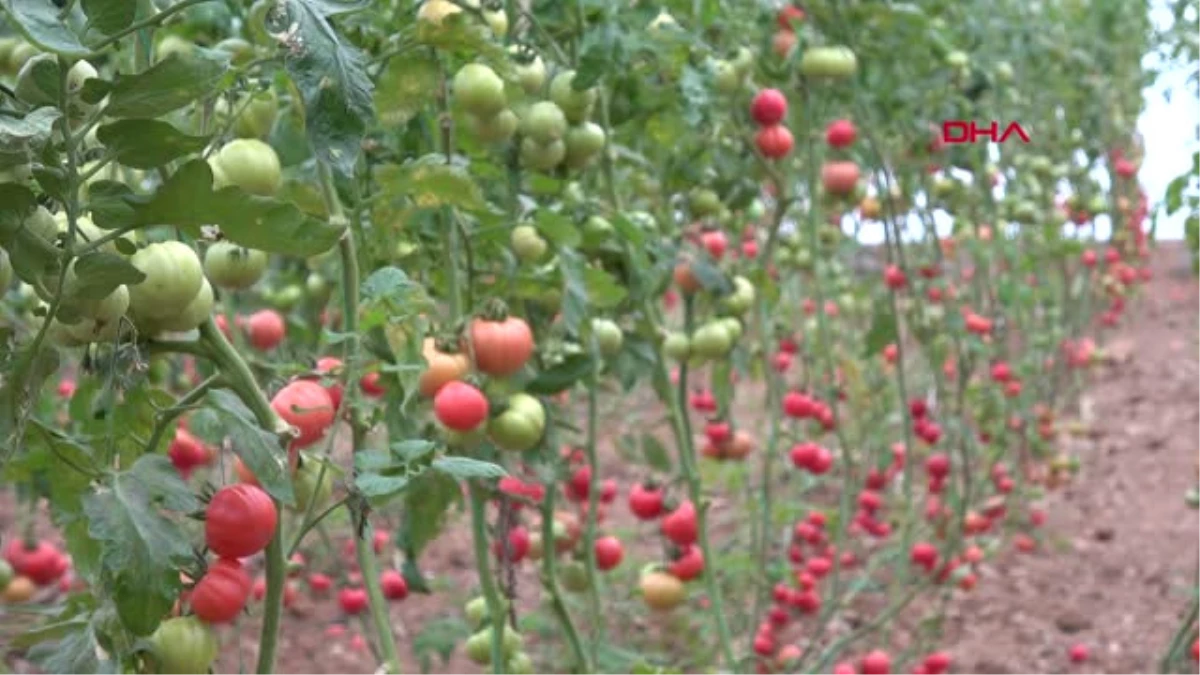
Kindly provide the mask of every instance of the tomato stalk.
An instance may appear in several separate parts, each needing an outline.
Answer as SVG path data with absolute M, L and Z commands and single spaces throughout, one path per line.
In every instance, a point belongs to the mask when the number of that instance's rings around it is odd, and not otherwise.
M 588 595 L 592 633 L 590 637 L 591 663 L 598 663 L 600 643 L 604 641 L 605 625 L 599 593 L 600 578 L 597 570 L 595 548 L 599 504 L 600 480 L 596 433 L 598 422 L 598 412 L 597 389 L 599 385 L 599 348 L 592 334 L 592 355 L 596 365 L 587 383 L 587 411 L 585 449 L 588 464 L 590 468 L 588 490 L 588 507 L 583 546 L 588 584 Z
M 1195 635 L 1197 621 L 1200 614 L 1200 596 L 1193 598 L 1186 615 L 1171 640 L 1166 651 L 1160 660 L 1158 672 L 1163 673 L 1170 672 L 1170 667 L 1188 638 Z
M 471 509 L 474 554 L 481 586 L 487 606 L 491 629 L 491 658 L 494 673 L 500 674 L 506 672 L 506 665 L 503 652 L 503 643 L 504 633 L 510 629 L 492 573 L 489 558 L 486 516 L 486 493 L 472 480 L 468 485 Z

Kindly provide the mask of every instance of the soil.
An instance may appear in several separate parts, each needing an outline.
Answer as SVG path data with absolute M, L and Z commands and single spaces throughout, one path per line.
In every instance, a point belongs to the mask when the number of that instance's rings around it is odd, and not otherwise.
M 953 656 L 952 672 L 1003 673 L 1040 672 L 1153 672 L 1196 586 L 1200 537 L 1197 515 L 1184 501 L 1185 492 L 1197 486 L 1200 439 L 1200 339 L 1198 310 L 1200 287 L 1188 271 L 1185 251 L 1176 245 L 1158 251 L 1151 283 L 1121 327 L 1105 341 L 1106 365 L 1096 369 L 1080 400 L 1062 418 L 1062 427 L 1075 426 L 1076 433 L 1062 435 L 1065 450 L 1082 458 L 1082 469 L 1070 484 L 1045 498 L 1048 521 L 1040 531 L 1037 549 L 1031 553 L 1003 552 L 983 565 L 978 586 L 971 593 L 956 593 L 948 608 L 945 638 L 938 645 Z M 351 637 L 366 634 L 363 622 L 342 618 L 335 598 L 314 599 L 298 579 L 302 592 L 285 616 L 276 670 L 283 673 L 372 673 L 377 666 L 369 645 Z M 459 516 L 421 559 L 436 592 L 430 595 L 413 594 L 389 607 L 404 672 L 421 672 L 413 651 L 421 628 L 459 616 L 461 604 L 474 590 L 476 581 L 468 518 Z M 658 541 L 647 526 L 633 523 L 623 503 L 624 489 L 618 504 L 610 510 L 606 530 L 620 533 L 630 546 L 617 583 L 631 583 Z M 217 672 L 252 672 L 258 639 L 258 620 L 253 615 L 220 632 L 225 649 Z M 655 617 L 611 629 L 612 642 L 682 640 L 689 617 L 677 618 L 682 624 Z M 603 473 L 626 486 L 638 478 L 619 460 L 616 437 L 601 442 Z M 522 614 L 541 602 L 535 569 L 525 564 L 516 576 Z M 626 401 L 622 428 L 657 429 L 663 426 L 653 409 Z M 716 538 L 738 527 L 739 516 L 718 499 L 711 510 Z M 484 672 L 456 649 L 446 662 L 433 657 L 433 672 Z M 14 521 L 10 495 L 0 494 L 0 532 L 9 532 Z M 17 616 L 0 609 L 0 645 L 18 628 Z M 525 634 L 536 655 L 563 643 L 551 630 L 540 649 L 535 632 Z M 1071 665 L 1066 652 L 1076 642 L 1090 647 L 1089 662 Z M 7 662 L 13 672 L 32 672 L 30 664 L 16 656 Z M 382 565 L 400 565 L 389 551 Z

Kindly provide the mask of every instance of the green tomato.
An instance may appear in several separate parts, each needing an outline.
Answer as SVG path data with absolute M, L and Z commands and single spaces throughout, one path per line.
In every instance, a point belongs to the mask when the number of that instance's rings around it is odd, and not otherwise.
M 834 46 L 830 47 L 812 47 L 805 51 L 801 59 L 800 66 L 801 73 L 807 77 L 838 79 L 852 77 L 857 71 L 857 58 L 855 54 L 850 48 L 843 46 Z
M 730 338 L 732 343 L 736 343 L 740 339 L 743 334 L 744 328 L 740 320 L 734 317 L 727 317 L 720 320 Z
M 131 307 L 137 315 L 152 319 L 166 319 L 190 304 L 196 297 L 205 281 L 200 259 L 192 248 L 177 240 L 151 244 L 137 252 L 130 258 L 130 263 L 146 276 L 141 283 L 130 285 L 129 290 Z
M 469 63 L 460 68 L 453 78 L 453 87 L 456 103 L 466 111 L 483 118 L 490 117 L 500 112 L 507 104 L 504 88 L 504 81 L 489 67 L 483 64 Z
M 590 587 L 589 581 L 586 568 L 584 564 L 578 561 L 568 561 L 562 565 L 559 571 L 559 578 L 564 588 L 569 592 L 580 593 L 587 591 Z
M 488 665 L 491 661 L 491 634 L 490 629 L 485 629 L 473 635 L 467 641 L 465 647 L 468 658 L 475 663 L 479 665 Z
M 573 85 L 575 74 L 575 70 L 564 70 L 556 75 L 551 82 L 550 89 L 550 99 L 561 108 L 569 122 L 573 124 L 580 124 L 588 119 L 598 98 L 598 90 L 594 87 L 580 91 L 575 89 Z
M 995 74 L 996 78 L 999 82 L 1007 84 L 1012 82 L 1015 76 L 1013 66 L 1007 62 L 1003 61 L 996 64 L 995 69 Z
M 221 41 L 214 46 L 215 49 L 228 53 L 231 57 L 231 63 L 234 65 L 243 65 L 251 61 L 254 57 L 254 46 L 242 38 L 232 37 Z
M 516 81 L 527 94 L 534 95 L 544 87 L 547 77 L 547 72 L 545 64 L 540 55 L 534 54 L 531 60 L 523 60 L 520 52 L 522 48 L 517 45 L 511 45 L 508 50 L 514 55 L 514 73 Z
M 252 138 L 263 139 L 269 135 L 274 126 L 279 114 L 279 104 L 277 96 L 271 89 L 254 95 L 248 102 L 244 100 L 238 103 L 235 109 L 241 111 L 234 123 L 234 132 L 241 138 Z
M 486 10 L 482 12 L 485 21 L 495 36 L 502 38 L 507 35 L 509 22 L 506 12 L 502 9 L 496 10 Z
M 96 225 L 90 217 L 81 214 L 76 217 L 77 246 L 103 238 L 109 233 Z M 56 232 L 65 234 L 69 232 L 69 222 L 67 214 L 63 211 L 53 215 Z M 114 253 L 118 253 L 116 240 L 110 240 L 99 247 L 99 250 Z
M 214 307 L 214 296 L 212 287 L 207 279 L 202 279 L 202 284 L 200 290 L 190 302 L 175 316 L 161 319 L 159 323 L 162 331 L 177 332 L 186 332 L 195 329 L 211 315 Z
M 304 291 L 299 284 L 289 284 L 276 293 L 271 297 L 270 302 L 278 309 L 282 311 L 289 311 L 298 305 L 304 298 Z
M 743 314 L 751 308 L 756 297 L 756 291 L 754 286 L 749 280 L 742 276 L 736 276 L 733 280 L 734 291 L 722 299 L 722 305 L 729 311 L 738 314 Z
M 587 218 L 583 225 L 583 234 L 585 239 L 598 242 L 602 242 L 608 239 L 614 231 L 614 228 L 610 221 L 598 215 L 592 215 Z
M 15 575 L 13 568 L 6 560 L 0 559 L 0 590 L 3 590 L 11 581 Z
M 726 325 L 720 321 L 714 321 L 703 325 L 695 331 L 691 339 L 692 354 L 700 359 L 709 360 L 719 359 L 727 354 L 732 347 L 734 338 L 730 334 Z
M 712 67 L 712 74 L 715 86 L 717 91 L 723 94 L 733 94 L 739 90 L 743 81 L 743 75 L 738 69 L 736 65 L 726 60 L 716 60 Z
M 472 599 L 465 605 L 464 610 L 467 619 L 471 626 L 477 628 L 483 624 L 488 617 L 488 607 L 485 597 L 480 596 Z
M 163 61 L 174 55 L 184 59 L 190 58 L 195 53 L 196 45 L 184 38 L 173 34 L 167 34 L 158 44 L 155 49 L 156 57 L 156 61 Z
M 86 316 L 102 324 L 116 321 L 127 313 L 130 303 L 130 296 L 127 286 L 121 284 L 102 300 L 85 302 L 82 309 Z
M 214 188 L 219 189 L 229 185 L 235 185 L 251 194 L 263 196 L 274 196 L 282 185 L 282 170 L 278 156 L 272 147 L 261 140 L 244 138 L 232 141 L 224 146 L 209 161 L 214 173 Z
M 743 79 L 750 74 L 753 68 L 755 60 L 754 52 L 749 47 L 741 46 L 737 50 L 732 63 L 739 74 Z
M 512 138 L 519 126 L 519 118 L 512 109 L 505 109 L 490 117 L 482 118 L 469 113 L 466 119 L 471 133 L 485 143 L 503 143 Z
M 667 335 L 663 342 L 663 352 L 669 358 L 676 361 L 683 361 L 689 358 L 691 353 L 691 341 L 687 335 L 679 332 L 674 332 Z
M 531 675 L 536 671 L 531 657 L 526 652 L 518 652 L 508 659 L 506 671 L 515 675 Z
M 623 344 L 623 333 L 620 327 L 614 322 L 608 319 L 594 318 L 591 322 L 591 327 L 601 354 L 606 357 L 612 357 L 620 352 Z
M 268 255 L 263 251 L 246 248 L 229 241 L 218 241 L 210 246 L 205 253 L 203 265 L 209 281 L 218 288 L 236 290 L 245 289 L 255 284 L 264 276 L 268 263 Z
M 566 158 L 566 148 L 564 143 L 560 140 L 543 145 L 531 138 L 527 137 L 522 139 L 520 150 L 521 161 L 530 168 L 541 171 L 548 171 L 559 165 Z
M 524 135 L 543 145 L 562 139 L 567 131 L 567 121 L 562 109 L 552 101 L 540 101 L 528 107 L 521 121 L 521 130 Z
M 491 419 L 487 426 L 489 435 L 500 449 L 514 451 L 526 451 L 536 446 L 544 434 L 546 418 L 543 406 L 536 398 L 524 393 L 517 393 L 509 398 L 507 410 Z
M 510 243 L 515 254 L 519 260 L 530 263 L 540 260 L 546 253 L 548 249 L 548 243 L 540 235 L 534 226 L 528 225 L 519 225 L 513 229 L 510 238 Z
M 1097 196 L 1089 199 L 1087 208 L 1088 212 L 1094 215 L 1102 214 L 1107 212 L 1109 208 L 1108 201 L 1102 196 Z
M 322 470 L 323 462 L 315 459 L 309 459 L 302 464 L 293 480 L 296 502 L 295 509 L 297 513 L 306 513 L 312 504 L 313 513 L 318 512 L 326 506 L 332 494 L 332 486 L 333 468 L 326 466 L 322 477 Z
M 967 68 L 970 64 L 970 59 L 969 55 L 962 51 L 956 50 L 949 53 L 946 57 L 946 64 L 950 67 L 959 70 Z
M 157 672 L 171 674 L 204 673 L 209 671 L 219 652 L 219 645 L 215 633 L 209 624 L 193 616 L 170 618 L 161 623 L 149 639 L 150 644 L 158 666 Z
M 703 217 L 717 214 L 721 210 L 722 204 L 719 196 L 715 191 L 705 188 L 695 188 L 689 192 L 689 207 L 693 214 L 699 217 Z
M 328 280 L 321 274 L 314 272 L 308 275 L 305 281 L 305 290 L 310 300 L 319 305 L 323 305 L 328 302 L 332 294 L 332 287 Z
M 607 138 L 603 128 L 593 122 L 585 122 L 568 130 L 565 140 L 566 150 L 566 164 L 572 168 L 582 168 L 599 155 L 605 146 Z

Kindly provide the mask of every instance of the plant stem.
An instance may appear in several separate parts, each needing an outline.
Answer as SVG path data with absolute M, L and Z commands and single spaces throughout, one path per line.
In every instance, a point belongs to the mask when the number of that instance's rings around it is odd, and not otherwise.
M 556 490 L 550 489 L 546 492 L 541 505 L 543 550 L 541 581 L 543 588 L 549 593 L 552 607 L 566 636 L 575 658 L 578 669 L 583 672 L 592 672 L 592 668 L 580 641 L 579 636 L 568 611 L 557 583 L 557 559 L 554 541 L 554 514 Z M 552 438 L 553 430 L 548 433 L 547 444 L 551 447 L 557 447 Z
M 142 29 L 155 26 L 161 23 L 171 16 L 193 6 L 215 0 L 183 0 L 183 1 L 151 16 L 131 24 L 127 27 L 93 46 L 93 54 L 96 54 L 127 36 Z
M 585 446 L 585 452 L 590 469 L 588 491 L 588 509 L 585 527 L 583 547 L 588 583 L 588 596 L 592 630 L 589 641 L 591 663 L 595 664 L 598 660 L 599 645 L 604 639 L 605 627 L 600 598 L 600 577 L 597 571 L 595 549 L 600 486 L 596 431 L 598 423 L 598 403 L 597 399 L 598 373 L 594 372 L 587 389 L 587 420 Z M 598 358 L 599 352 L 593 335 L 593 356 Z
M 486 519 L 486 494 L 473 482 L 468 482 L 470 497 L 474 552 L 480 584 L 487 606 L 492 630 L 491 653 L 493 672 L 499 674 L 505 672 L 505 660 L 503 656 L 503 636 L 508 627 L 508 622 L 500 602 L 499 594 L 490 568 Z
M 1159 663 L 1158 672 L 1167 673 L 1173 660 L 1187 638 L 1195 633 L 1195 625 L 1200 614 L 1200 596 L 1193 599 L 1187 614 L 1184 620 L 1172 638 L 1166 652 Z

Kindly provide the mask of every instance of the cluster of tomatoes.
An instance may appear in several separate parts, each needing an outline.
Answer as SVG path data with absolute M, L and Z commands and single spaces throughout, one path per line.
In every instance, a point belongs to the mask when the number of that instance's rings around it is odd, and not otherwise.
M 0 598 L 9 603 L 21 603 L 30 601 L 37 594 L 39 589 L 54 589 L 60 592 L 67 592 L 76 586 L 70 575 L 71 559 L 50 542 L 17 536 L 8 538 L 0 554 Z

